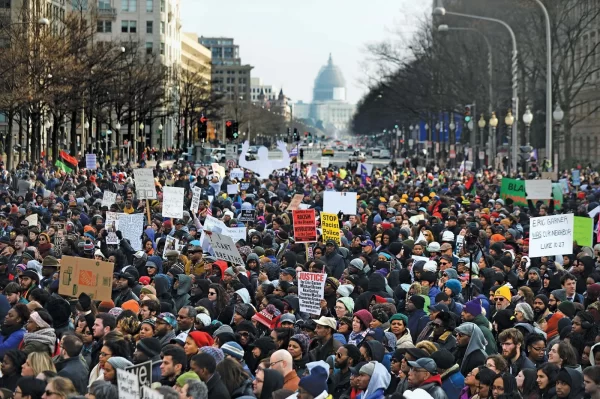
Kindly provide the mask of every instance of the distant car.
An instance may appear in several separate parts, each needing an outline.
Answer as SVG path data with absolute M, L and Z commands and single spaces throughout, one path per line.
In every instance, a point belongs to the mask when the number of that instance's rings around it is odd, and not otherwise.
M 324 148 L 322 151 L 322 156 L 334 156 L 334 150 L 331 148 Z
M 354 149 L 353 145 L 349 144 L 351 145 L 348 145 L 347 149 L 348 151 L 352 151 Z
M 391 158 L 391 154 L 389 150 L 385 149 L 383 149 L 379 151 L 378 157 L 381 158 Z
M 371 148 L 371 156 L 374 158 L 378 158 L 379 156 L 379 152 L 380 154 L 381 149 L 377 148 L 373 148 L 372 150 Z
M 340 144 L 336 146 L 336 150 L 339 151 L 344 151 L 345 149 L 344 145 L 342 144 Z

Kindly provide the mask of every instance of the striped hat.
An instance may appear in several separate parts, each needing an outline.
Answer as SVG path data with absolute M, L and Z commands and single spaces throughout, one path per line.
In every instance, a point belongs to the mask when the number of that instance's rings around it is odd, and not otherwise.
M 236 342 L 232 341 L 226 343 L 221 346 L 221 349 L 225 355 L 229 355 L 234 357 L 239 360 L 243 359 L 244 355 L 244 351 L 242 347 Z

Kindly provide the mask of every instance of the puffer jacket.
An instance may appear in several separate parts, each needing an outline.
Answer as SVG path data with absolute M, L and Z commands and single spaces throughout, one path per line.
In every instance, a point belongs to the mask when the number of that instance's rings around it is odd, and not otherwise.
M 189 303 L 190 296 L 190 292 L 192 284 L 191 277 L 184 274 L 179 274 L 178 277 L 179 284 L 176 290 L 176 292 L 173 298 L 175 305 L 175 309 L 178 310 Z
M 423 383 L 419 388 L 424 390 L 434 399 L 449 399 L 446 393 L 442 387 L 442 383 L 440 375 L 435 375 L 427 379 Z

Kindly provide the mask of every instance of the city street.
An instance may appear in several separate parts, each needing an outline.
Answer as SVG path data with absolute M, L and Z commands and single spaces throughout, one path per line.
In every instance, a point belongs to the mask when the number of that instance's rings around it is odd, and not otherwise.
M 314 150 L 304 151 L 304 155 L 303 162 L 320 162 L 322 158 L 328 158 L 331 165 L 345 165 L 348 161 L 349 157 L 352 155 L 353 151 L 335 151 L 334 156 L 328 156 L 322 157 L 320 148 Z M 392 160 L 389 158 L 380 159 L 378 158 L 373 158 L 368 155 L 365 159 L 367 163 L 370 163 L 376 165 L 386 165 Z M 281 153 L 278 151 L 269 151 L 269 159 L 281 159 Z

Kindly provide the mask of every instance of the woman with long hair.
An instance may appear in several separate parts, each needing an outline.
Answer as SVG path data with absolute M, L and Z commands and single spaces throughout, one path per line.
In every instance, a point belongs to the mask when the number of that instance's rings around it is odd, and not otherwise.
M 508 373 L 503 373 L 496 376 L 493 382 L 491 395 L 492 399 L 498 399 L 499 396 L 505 393 L 516 392 L 518 389 L 516 380 L 514 376 Z
M 230 358 L 226 358 L 217 365 L 216 370 L 219 374 L 221 380 L 227 389 L 231 398 L 233 399 L 245 396 L 253 396 L 253 390 L 252 381 L 244 371 L 240 363 Z
M 277 349 L 283 349 L 287 350 L 289 343 L 290 338 L 294 335 L 294 329 L 288 328 L 280 328 L 282 327 L 274 329 L 276 330 L 271 331 L 270 335 L 277 347 Z
M 578 363 L 578 357 L 576 351 L 570 343 L 563 341 L 555 344 L 551 347 L 548 357 L 548 362 L 554 364 L 559 367 L 577 367 Z
M 498 354 L 494 354 L 487 357 L 485 364 L 485 366 L 492 370 L 497 374 L 502 374 L 508 370 L 508 364 L 502 355 Z
M 518 374 L 516 378 L 517 384 L 519 391 L 524 399 L 540 399 L 541 396 L 539 388 L 537 384 L 537 371 L 533 369 L 522 369 Z
M 47 353 L 43 352 L 33 352 L 28 355 L 26 360 L 22 368 L 22 376 L 31 376 L 36 377 L 44 371 L 48 370 L 56 372 L 55 366 L 50 357 Z
M 230 303 L 230 299 L 228 294 L 222 285 L 213 283 L 209 285 L 208 298 L 214 306 L 212 310 L 213 315 L 212 319 L 221 321 L 222 323 L 227 324 L 231 323 L 233 317 L 233 313 L 234 307 Z
M 66 399 L 72 395 L 76 394 L 77 392 L 73 384 L 69 379 L 62 377 L 54 377 L 48 381 L 46 387 L 44 395 L 42 395 L 42 399 Z
M 116 331 L 112 331 L 105 335 L 103 341 L 103 345 L 100 351 L 99 358 L 99 363 L 91 370 L 89 379 L 88 386 L 97 380 L 104 380 L 104 366 L 109 358 L 113 356 L 124 357 L 129 359 L 131 355 L 128 342 L 124 340 L 122 333 Z
M 555 383 L 559 373 L 560 369 L 557 365 L 550 363 L 546 363 L 538 367 L 537 372 L 537 377 L 536 381 L 540 392 L 540 397 L 543 399 L 550 399 L 556 397 Z

